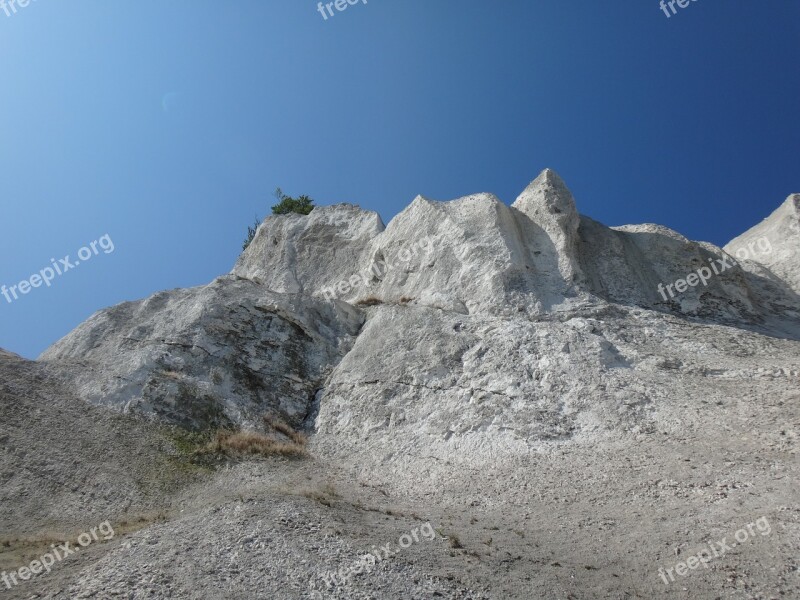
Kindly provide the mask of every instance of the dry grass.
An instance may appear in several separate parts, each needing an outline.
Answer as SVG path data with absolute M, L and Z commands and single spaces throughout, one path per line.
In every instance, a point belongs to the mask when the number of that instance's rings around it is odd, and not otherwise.
M 164 510 L 160 510 L 120 520 L 115 529 L 116 535 L 123 535 L 135 532 L 156 523 L 161 523 L 166 522 L 169 518 L 168 513 Z
M 299 446 L 305 447 L 307 443 L 308 439 L 304 433 L 297 431 L 279 418 L 272 415 L 268 414 L 263 417 L 265 423 L 276 432 L 280 433 Z
M 179 381 L 184 379 L 184 375 L 181 373 L 174 370 L 165 370 L 161 372 L 161 375 L 167 378 Z
M 69 542 L 75 547 L 79 545 L 77 541 L 77 534 L 70 535 L 49 531 L 45 531 L 34 537 L 10 538 L 0 538 L 0 571 L 14 570 L 30 564 L 32 560 L 39 558 L 44 554 L 50 551 L 54 544 L 59 545 Z M 92 544 L 101 544 L 106 543 L 113 539 L 118 539 L 156 523 L 166 522 L 169 517 L 167 511 L 162 510 L 127 518 L 112 525 L 113 537 L 107 540 L 102 536 L 97 540 L 93 540 Z M 88 532 L 90 528 L 86 527 L 82 530 Z
M 279 441 L 256 432 L 223 430 L 218 432 L 214 438 L 200 453 L 205 454 L 213 454 L 237 457 L 246 456 L 261 456 L 265 457 L 280 456 L 291 458 L 305 458 L 309 456 L 304 444 L 293 440 L 288 442 Z
M 313 500 L 327 507 L 331 507 L 333 503 L 339 496 L 338 492 L 331 483 L 326 483 L 326 484 L 315 489 L 304 489 L 299 491 L 299 495 L 300 495 Z
M 454 534 L 450 536 L 449 537 L 449 544 L 451 548 L 456 549 L 463 549 L 464 547 L 461 542 L 458 536 Z
M 383 304 L 382 300 L 374 296 L 370 296 L 359 300 L 355 303 L 357 306 L 373 306 Z

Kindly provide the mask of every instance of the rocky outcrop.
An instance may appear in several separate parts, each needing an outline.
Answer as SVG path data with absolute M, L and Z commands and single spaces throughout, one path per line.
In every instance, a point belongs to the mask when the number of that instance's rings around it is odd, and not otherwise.
M 385 228 L 377 214 L 348 205 L 316 208 L 310 215 L 272 216 L 264 222 L 230 274 L 202 288 L 170 291 L 100 312 L 42 355 L 43 360 L 67 372 L 80 396 L 89 401 L 191 427 L 238 425 L 255 427 L 265 412 L 275 412 L 296 426 L 316 420 L 319 431 L 351 440 L 361 433 L 409 426 L 452 449 L 485 445 L 522 452 L 543 441 L 569 439 L 587 431 L 653 428 L 650 413 L 668 379 L 654 365 L 680 359 L 701 364 L 694 341 L 677 354 L 660 350 L 670 340 L 683 338 L 680 329 L 687 319 L 800 340 L 800 305 L 796 291 L 797 256 L 788 235 L 797 218 L 797 195 L 766 222 L 734 243 L 770 233 L 775 253 L 765 262 L 732 260 L 730 254 L 711 244 L 691 241 L 665 227 L 644 225 L 609 228 L 577 213 L 574 198 L 558 175 L 548 169 L 532 182 L 510 208 L 490 193 L 470 196 L 446 203 L 418 197 Z M 658 342 L 653 347 L 636 333 L 645 325 Z
M 270 290 L 278 293 L 316 295 L 323 288 L 347 279 L 353 274 L 355 266 L 360 264 L 367 244 L 385 228 L 377 213 L 346 204 L 316 208 L 308 215 L 291 214 L 267 218 L 257 231 L 255 237 L 236 263 L 231 274 L 258 282 Z
M 41 355 L 42 360 L 70 371 L 72 383 L 84 399 L 128 412 L 158 416 L 162 420 L 192 428 L 235 424 L 255 427 L 266 412 L 276 413 L 293 425 L 301 425 L 313 410 L 315 396 L 333 367 L 346 355 L 364 319 L 359 310 L 344 303 L 325 303 L 305 295 L 276 293 L 250 280 L 226 277 L 200 288 L 162 292 L 142 301 L 126 303 L 98 313 Z
M 520 218 L 519 212 L 489 194 L 479 194 L 448 202 L 437 202 L 419 197 L 405 210 L 395 217 L 384 232 L 373 240 L 362 264 L 385 264 L 385 276 L 376 278 L 353 296 L 354 301 L 367 296 L 389 304 L 405 299 L 406 303 L 466 314 L 486 314 L 510 316 L 520 314 L 541 314 L 567 301 L 569 287 L 554 269 L 552 243 L 540 229 Z M 409 258 L 403 262 L 404 252 Z
M 548 273 L 559 273 L 567 283 L 580 282 L 582 274 L 578 259 L 578 231 L 580 220 L 573 196 L 561 178 L 552 169 L 545 169 L 522 193 L 511 206 L 516 209 L 528 219 L 520 219 L 528 230 L 541 228 L 541 232 L 529 238 L 536 248 L 534 252 L 557 267 L 548 269 Z
M 731 241 L 725 247 L 725 251 L 738 259 L 749 272 L 774 279 L 789 285 L 795 293 L 800 294 L 800 194 L 793 194 L 765 220 Z
M 241 257 L 232 273 L 263 283 L 269 289 L 349 302 L 405 303 L 467 314 L 524 315 L 531 317 L 603 301 L 646 308 L 716 322 L 786 333 L 785 318 L 796 319 L 795 265 L 800 261 L 791 242 L 791 197 L 780 210 L 783 225 L 775 231 L 775 258 L 755 257 L 766 267 L 776 262 L 784 265 L 775 273 L 744 266 L 723 249 L 705 242 L 694 242 L 665 227 L 649 224 L 610 228 L 578 213 L 572 194 L 556 172 L 546 169 L 526 188 L 510 208 L 490 194 L 479 194 L 441 203 L 418 197 L 384 228 L 376 214 L 345 205 L 318 208 L 307 218 L 297 215 L 266 219 L 250 248 Z

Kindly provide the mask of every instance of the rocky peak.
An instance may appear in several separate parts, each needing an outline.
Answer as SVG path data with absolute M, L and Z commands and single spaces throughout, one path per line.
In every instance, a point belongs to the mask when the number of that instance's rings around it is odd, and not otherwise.
M 573 195 L 559 175 L 550 168 L 546 168 L 527 187 L 512 205 L 514 207 L 542 225 L 546 224 L 548 220 L 556 220 L 565 225 L 570 223 L 577 228 L 577 211 Z
M 726 252 L 739 259 L 745 269 L 753 273 L 760 273 L 768 277 L 775 278 L 789 285 L 795 294 L 800 294 L 800 194 L 792 194 L 768 217 L 758 224 L 729 242 L 724 248 Z M 764 267 L 767 271 L 763 272 Z
M 524 215 L 536 225 L 542 228 L 551 241 L 560 274 L 568 282 L 577 282 L 581 280 L 581 269 L 579 265 L 577 248 L 578 230 L 580 220 L 572 193 L 556 172 L 548 168 L 543 171 L 520 195 L 511 206 Z

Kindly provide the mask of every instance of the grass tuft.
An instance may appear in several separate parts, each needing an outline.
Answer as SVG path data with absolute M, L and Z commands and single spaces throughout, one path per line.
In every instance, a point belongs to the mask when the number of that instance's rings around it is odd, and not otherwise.
M 261 456 L 265 457 L 280 456 L 290 458 L 306 458 L 310 455 L 305 447 L 305 442 L 301 443 L 293 440 L 286 442 L 279 441 L 256 432 L 246 431 L 235 431 L 223 430 L 216 433 L 214 439 L 199 453 L 222 455 L 231 457 L 254 456 Z

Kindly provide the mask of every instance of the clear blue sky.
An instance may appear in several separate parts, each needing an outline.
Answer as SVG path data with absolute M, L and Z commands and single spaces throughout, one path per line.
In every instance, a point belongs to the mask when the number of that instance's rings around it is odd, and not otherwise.
M 309 194 L 320 204 L 351 202 L 379 212 L 386 222 L 420 193 L 438 201 L 490 190 L 509 203 L 546 166 L 557 170 L 574 192 L 581 212 L 609 225 L 657 221 L 693 238 L 722 244 L 768 215 L 790 193 L 800 191 L 800 1 L 698 0 L 668 19 L 654 0 L 368 0 L 324 21 L 313 0 L 149 1 L 93 0 L 37 0 L 8 18 L 0 8 L 0 284 L 12 285 L 108 232 L 116 251 L 100 255 L 10 304 L 0 295 L 0 346 L 32 358 L 98 309 L 166 289 L 204 284 L 231 269 L 254 214 L 266 215 L 276 186 L 291 194 Z

